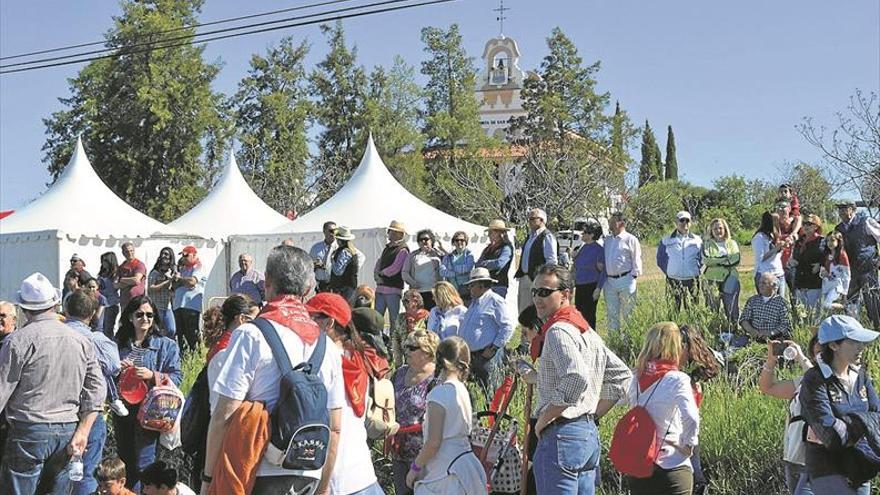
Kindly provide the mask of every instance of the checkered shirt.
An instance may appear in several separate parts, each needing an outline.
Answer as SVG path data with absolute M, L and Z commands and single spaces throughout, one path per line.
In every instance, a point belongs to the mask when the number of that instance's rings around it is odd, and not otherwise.
M 740 318 L 740 324 L 747 320 L 758 332 L 758 338 L 768 338 L 780 336 L 790 336 L 792 331 L 792 325 L 787 301 L 782 297 L 775 295 L 765 302 L 761 295 L 754 295 L 748 299 Z

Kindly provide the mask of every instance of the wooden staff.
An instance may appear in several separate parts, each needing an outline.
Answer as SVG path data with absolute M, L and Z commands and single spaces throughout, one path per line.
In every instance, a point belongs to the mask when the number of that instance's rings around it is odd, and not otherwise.
M 530 417 L 531 415 L 533 391 L 534 385 L 527 382 L 524 412 L 524 438 L 522 448 L 521 484 L 520 495 L 527 495 L 528 490 L 529 448 L 529 442 L 531 426 Z

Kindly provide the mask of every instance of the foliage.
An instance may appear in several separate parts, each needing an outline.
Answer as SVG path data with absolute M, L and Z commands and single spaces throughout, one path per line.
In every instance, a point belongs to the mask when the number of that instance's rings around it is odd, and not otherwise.
M 664 178 L 662 160 L 656 139 L 647 119 L 642 133 L 641 160 L 639 170 L 639 188 L 651 182 L 661 181 Z
M 312 172 L 315 182 L 315 204 L 319 203 L 331 196 L 346 182 L 359 162 L 365 139 L 358 139 L 357 132 L 361 127 L 367 80 L 364 68 L 356 65 L 357 47 L 350 49 L 346 46 L 344 29 L 340 20 L 333 27 L 322 25 L 321 30 L 327 38 L 330 50 L 311 75 L 311 93 L 315 98 L 315 118 L 322 129 L 317 141 L 318 155 L 314 158 Z
M 105 35 L 106 45 L 117 50 L 120 56 L 89 62 L 69 83 L 71 96 L 58 99 L 66 107 L 44 120 L 48 136 L 43 148 L 45 161 L 54 181 L 59 177 L 72 152 L 76 137 L 82 135 L 97 173 L 114 192 L 136 208 L 163 221 L 170 221 L 189 209 L 203 196 L 212 172 L 221 157 L 229 132 L 223 120 L 221 95 L 212 92 L 211 85 L 220 68 L 220 63 L 206 63 L 202 57 L 204 48 L 191 45 L 165 47 L 169 38 L 191 37 L 203 0 L 166 0 L 134 1 L 127 0 L 122 3 L 122 14 L 114 19 L 114 26 Z M 145 52 L 144 45 L 155 49 Z
M 523 150 L 523 156 L 518 162 L 513 174 L 514 189 L 518 204 L 509 220 L 522 221 L 527 210 L 536 206 L 543 207 L 554 222 L 569 223 L 576 217 L 587 215 L 596 216 L 608 213 L 610 194 L 623 189 L 625 150 L 631 134 L 626 115 L 617 107 L 613 117 L 604 114 L 610 95 L 597 92 L 596 75 L 600 67 L 600 62 L 585 66 L 574 43 L 557 27 L 547 39 L 548 53 L 542 60 L 537 76 L 526 79 L 521 94 L 526 115 L 512 120 L 508 137 Z
M 807 141 L 818 149 L 826 162 L 836 174 L 833 181 L 835 185 L 858 191 L 862 199 L 873 208 L 880 202 L 880 107 L 877 92 L 864 93 L 857 89 L 851 97 L 846 111 L 837 113 L 837 126 L 830 131 L 823 126 L 816 127 L 812 118 L 805 118 L 798 129 Z
M 381 67 L 376 67 L 369 77 L 369 86 L 362 117 L 364 124 L 361 131 L 372 133 L 379 152 L 394 177 L 411 192 L 424 200 L 428 199 L 425 164 L 421 150 L 424 144 L 424 139 L 420 131 L 420 100 L 423 92 L 414 79 L 414 69 L 405 63 L 401 56 L 396 56 L 392 68 L 387 71 Z
M 628 229 L 643 240 L 655 240 L 669 232 L 674 228 L 674 221 L 676 212 L 683 210 L 689 211 L 694 218 L 694 223 L 690 229 L 698 234 L 703 226 L 700 222 L 707 205 L 706 199 L 708 191 L 704 188 L 692 185 L 686 182 L 669 180 L 650 182 L 641 187 L 633 193 L 626 205 L 626 213 L 628 220 Z
M 671 124 L 668 129 L 666 148 L 665 176 L 665 180 L 678 180 L 678 167 L 676 155 L 676 149 L 674 136 Z
M 706 194 L 707 220 L 716 217 L 724 218 L 728 223 L 732 232 L 740 243 L 744 240 L 749 240 L 760 223 L 761 215 L 772 205 L 777 193 L 777 189 L 774 185 L 760 179 L 750 179 L 737 175 L 731 175 L 718 178 L 713 183 L 713 188 Z
M 802 162 L 794 164 L 787 164 L 783 170 L 782 183 L 790 184 L 798 196 L 802 214 L 814 213 L 824 220 L 830 220 L 835 212 L 833 197 L 835 189 L 825 171 L 818 167 Z
M 307 134 L 312 107 L 307 98 L 306 73 L 303 62 L 309 48 L 305 41 L 295 46 L 291 38 L 284 38 L 277 47 L 270 47 L 266 56 L 252 55 L 248 75 L 240 83 L 234 98 L 236 125 L 241 146 L 239 164 L 255 192 L 268 204 L 281 213 L 291 210 L 301 212 L 307 208 L 310 196 L 306 181 L 306 168 L 309 158 Z

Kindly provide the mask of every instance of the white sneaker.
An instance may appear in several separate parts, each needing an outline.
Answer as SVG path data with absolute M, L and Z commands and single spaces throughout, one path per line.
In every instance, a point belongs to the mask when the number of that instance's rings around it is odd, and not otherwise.
M 129 412 L 122 401 L 123 400 L 117 399 L 110 403 L 110 408 L 112 412 L 118 416 L 123 417 L 127 416 Z

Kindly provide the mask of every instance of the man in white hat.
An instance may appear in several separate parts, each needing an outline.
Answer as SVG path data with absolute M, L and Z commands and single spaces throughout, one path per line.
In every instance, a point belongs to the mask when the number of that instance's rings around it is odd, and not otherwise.
M 467 284 L 471 295 L 471 304 L 462 318 L 459 329 L 459 336 L 465 340 L 471 351 L 471 376 L 488 392 L 496 389 L 498 374 L 494 372 L 501 365 L 506 345 L 513 335 L 514 323 L 508 314 L 504 298 L 491 289 L 498 281 L 492 278 L 486 268 L 479 267 L 472 270 Z
M 658 247 L 656 258 L 658 266 L 667 278 L 667 285 L 674 298 L 676 310 L 681 310 L 683 306 L 688 306 L 692 300 L 696 299 L 698 292 L 698 280 L 701 272 L 702 262 L 702 240 L 700 236 L 690 232 L 692 216 L 686 211 L 679 211 L 676 215 L 676 228 L 670 235 L 663 238 Z
M 531 289 L 532 281 L 539 268 L 546 264 L 558 264 L 556 238 L 546 227 L 547 215 L 545 211 L 539 208 L 535 208 L 529 212 L 528 217 L 529 234 L 523 246 L 519 265 L 514 278 L 519 279 L 518 309 L 520 313 L 532 304 Z
M 13 493 L 68 493 L 70 481 L 67 469 L 70 456 L 84 454 L 90 430 L 105 399 L 106 387 L 92 342 L 85 336 L 74 331 L 59 321 L 54 310 L 61 300 L 61 294 L 43 274 L 36 273 L 23 280 L 17 301 L 28 323 L 7 337 L 0 351 L 0 410 L 5 410 L 10 425 L 0 482 L 0 487 Z
M 354 246 L 353 240 L 357 237 L 346 227 L 340 226 L 336 228 L 335 236 L 338 246 L 333 254 L 329 281 L 327 285 L 327 291 L 339 294 L 348 300 L 353 296 L 358 283 L 358 271 L 365 262 L 366 256 Z
M 407 232 L 403 223 L 393 219 L 387 230 L 388 241 L 374 267 L 374 279 L 377 284 L 375 294 L 375 310 L 384 316 L 387 308 L 393 346 L 394 362 L 400 365 L 403 359 L 402 344 L 403 340 L 396 332 L 400 309 L 400 304 L 404 283 L 401 271 L 410 251 L 406 243 Z

